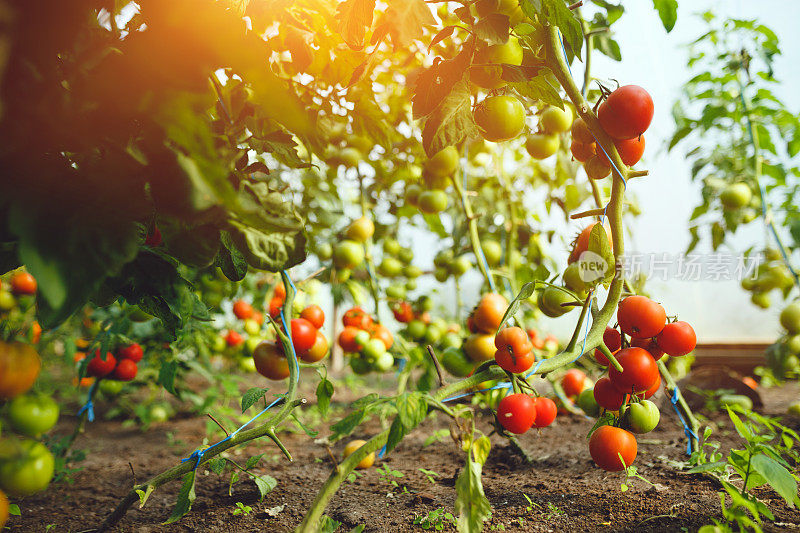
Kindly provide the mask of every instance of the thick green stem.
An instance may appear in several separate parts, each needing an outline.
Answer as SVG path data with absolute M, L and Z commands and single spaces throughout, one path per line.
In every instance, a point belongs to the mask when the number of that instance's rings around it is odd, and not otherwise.
M 585 40 L 585 44 L 584 77 L 581 93 L 584 97 L 586 97 L 591 79 L 591 60 L 592 52 L 594 48 L 593 35 L 589 30 L 589 27 L 587 22 L 581 18 L 581 25 Z M 592 189 L 596 190 L 595 185 Z
M 170 469 L 159 474 L 143 483 L 134 486 L 131 490 L 99 527 L 97 531 L 105 531 L 117 524 L 124 516 L 129 508 L 139 499 L 137 491 L 149 493 L 168 482 L 181 477 L 193 469 L 234 446 L 265 436 L 276 442 L 283 452 L 289 456 L 287 451 L 275 434 L 275 429 L 291 412 L 298 405 L 305 403 L 304 399 L 295 399 L 299 377 L 299 370 L 296 354 L 291 343 L 286 335 L 281 335 L 284 351 L 289 361 L 289 384 L 284 401 L 279 411 L 260 426 L 239 432 L 232 437 L 208 449 L 198 464 L 191 460 L 183 462 Z M 286 323 L 290 324 L 295 291 L 287 273 L 283 270 L 282 277 L 286 293 L 283 310 Z
M 675 381 L 664 362 L 660 360 L 657 363 L 659 370 L 664 381 L 666 389 L 670 396 L 677 395 L 677 401 L 676 405 L 679 410 L 688 424 L 694 436 L 690 437 L 692 449 L 699 450 L 699 441 L 697 435 L 699 435 L 700 425 L 691 410 L 677 386 Z

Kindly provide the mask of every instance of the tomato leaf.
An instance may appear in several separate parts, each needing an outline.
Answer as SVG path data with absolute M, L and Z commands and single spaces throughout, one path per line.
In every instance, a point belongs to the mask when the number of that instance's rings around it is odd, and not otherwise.
M 559 92 L 558 84 L 550 70 L 546 68 L 540 68 L 537 75 L 522 83 L 512 83 L 511 86 L 524 97 L 536 100 L 540 100 L 550 105 L 563 109 L 564 104 Z
M 471 93 L 468 80 L 461 80 L 453 86 L 453 90 L 446 96 L 438 106 L 426 119 L 422 134 L 423 146 L 427 155 L 432 156 L 449 145 L 457 145 L 466 138 L 478 137 L 478 129 L 473 117 L 471 109 Z
M 434 37 L 428 47 L 429 52 L 434 46 L 452 35 L 457 26 L 447 26 L 438 32 Z
M 235 282 L 241 281 L 247 273 L 248 266 L 245 258 L 236 247 L 229 232 L 223 230 L 220 234 L 220 239 L 221 247 L 215 259 L 214 265 L 219 268 L 228 279 Z
M 458 55 L 451 60 L 444 60 L 436 62 L 430 67 L 421 73 L 416 81 L 412 98 L 413 119 L 419 119 L 432 113 L 450 93 L 456 83 L 463 79 L 471 63 L 472 53 L 470 48 L 466 47 Z
M 267 391 L 268 392 L 269 388 L 263 388 L 255 387 L 247 390 L 242 397 L 241 402 L 242 414 L 247 410 L 262 398 L 263 398 Z
M 337 18 L 339 21 L 338 31 L 342 36 L 345 42 L 353 49 L 359 49 L 363 48 L 366 31 L 372 25 L 375 6 L 375 0 L 346 0 L 337 5 Z
M 331 439 L 334 440 L 343 436 L 349 435 L 355 428 L 363 422 L 367 414 L 365 409 L 358 409 L 330 427 L 332 432 Z
M 259 492 L 259 501 L 262 502 L 265 496 L 276 488 L 278 483 L 276 479 L 266 474 L 256 475 L 252 478 Z
M 503 44 L 507 42 L 509 38 L 510 25 L 508 16 L 500 13 L 493 13 L 480 19 L 475 26 L 474 30 L 477 37 L 491 44 Z
M 455 503 L 455 510 L 458 514 L 458 531 L 481 532 L 483 522 L 491 516 L 491 505 L 485 495 L 481 480 L 482 466 L 480 462 L 473 460 L 473 451 L 471 447 L 467 454 L 465 466 L 456 482 L 457 497 Z
M 563 0 L 521 0 L 520 5 L 524 13 L 533 20 L 543 19 L 558 27 L 562 35 L 568 63 L 571 63 L 574 57 L 579 56 L 583 42 L 583 33 L 580 22 L 574 13 L 567 7 L 567 3 Z
M 182 486 L 176 503 L 169 518 L 162 524 L 167 525 L 178 521 L 190 511 L 193 503 L 196 500 L 195 485 L 196 470 L 193 470 L 184 475 Z
M 390 427 L 389 433 L 386 444 L 386 453 L 391 452 L 407 434 L 409 430 L 402 422 L 398 415 L 393 421 Z
M 660 18 L 665 29 L 668 33 L 673 29 L 677 19 L 677 14 L 678 4 L 677 0 L 653 0 L 654 7 L 658 12 Z
M 800 498 L 798 498 L 798 490 L 797 481 L 788 470 L 774 459 L 762 453 L 758 453 L 751 458 L 751 467 L 762 476 L 777 493 L 782 496 L 790 508 L 800 504 Z
M 179 396 L 178 392 L 176 391 L 174 382 L 176 377 L 178 365 L 178 361 L 165 361 L 160 367 L 157 382 L 160 385 L 167 391 L 175 396 Z
M 331 401 L 331 398 L 334 392 L 334 384 L 326 378 L 322 378 L 316 389 L 317 405 L 321 416 L 325 418 L 327 415 Z
M 429 6 L 422 0 L 391 0 L 385 14 L 382 18 L 382 23 L 387 25 L 395 49 L 408 47 L 414 39 L 420 38 L 423 34 L 424 27 L 436 23 Z

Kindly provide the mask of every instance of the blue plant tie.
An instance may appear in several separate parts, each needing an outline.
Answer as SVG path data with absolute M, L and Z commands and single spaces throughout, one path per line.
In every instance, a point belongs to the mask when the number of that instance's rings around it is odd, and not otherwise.
M 379 458 L 383 458 L 384 454 L 385 456 L 387 446 L 385 444 L 377 453 L 377 457 Z
M 398 358 L 398 369 L 396 374 L 399 375 L 401 374 L 406 366 L 407 362 L 407 358 Z
M 208 451 L 218 446 L 234 437 L 242 430 L 265 413 L 271 408 L 285 399 L 282 395 L 243 425 L 222 440 L 212 445 L 205 448 L 195 450 L 190 456 L 181 460 L 181 463 L 193 460 L 195 463 L 193 469 L 195 471 L 202 461 L 204 454 Z
M 93 401 L 93 397 L 96 392 L 98 386 L 100 381 L 97 378 L 89 390 L 87 399 L 85 403 L 79 410 L 77 413 L 77 416 L 81 416 L 84 412 L 87 413 L 87 420 L 92 423 L 95 419 Z
M 505 389 L 511 389 L 513 385 L 508 381 L 502 382 L 494 386 L 487 389 L 481 390 L 477 390 L 453 396 L 442 400 L 443 403 L 470 396 L 475 394 L 479 392 L 487 392 L 492 390 Z
M 289 283 L 295 293 L 299 292 L 298 291 L 295 285 L 289 276 L 288 271 L 284 270 L 282 271 L 286 276 L 289 281 Z
M 671 403 L 684 429 L 684 432 L 687 438 L 687 455 L 691 455 L 692 451 L 692 439 L 697 439 L 699 438 L 695 432 L 687 425 L 677 406 L 677 403 L 679 399 L 679 390 L 676 384 L 670 399 Z

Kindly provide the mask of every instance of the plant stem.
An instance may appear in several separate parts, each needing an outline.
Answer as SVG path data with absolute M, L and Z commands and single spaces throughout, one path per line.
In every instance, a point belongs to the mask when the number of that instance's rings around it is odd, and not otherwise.
M 480 239 L 477 226 L 477 221 L 472 209 L 469 199 L 458 177 L 454 176 L 452 180 L 455 190 L 460 198 L 465 215 L 472 248 L 479 268 L 491 290 L 494 291 L 494 282 L 488 269 L 488 267 L 482 259 L 482 251 Z
M 583 85 L 582 83 L 581 94 L 586 97 L 591 79 L 591 58 L 594 47 L 593 37 L 593 33 L 589 31 L 588 23 L 581 17 L 581 26 L 585 41 L 586 47 L 585 46 L 584 74 Z
M 695 436 L 699 434 L 700 425 L 685 400 L 682 394 L 678 388 L 674 379 L 663 361 L 659 360 L 657 364 L 662 377 L 664 380 L 667 391 L 670 395 L 677 394 L 678 401 L 676 405 L 688 423 Z M 691 443 L 693 451 L 699 449 L 699 442 L 697 437 L 691 437 Z
M 375 316 L 380 320 L 379 314 L 380 308 L 379 292 L 375 276 L 374 262 L 372 256 L 372 239 L 370 238 L 364 244 L 365 258 L 366 266 L 371 294 L 373 298 L 375 310 Z M 372 218 L 367 216 L 367 205 L 364 190 L 363 175 L 356 168 L 359 182 L 359 192 L 362 217 Z
M 265 436 L 273 440 L 285 454 L 289 454 L 275 434 L 275 428 L 288 417 L 292 410 L 300 404 L 305 403 L 304 399 L 295 400 L 299 378 L 299 370 L 296 353 L 286 334 L 280 336 L 288 359 L 290 372 L 288 389 L 285 396 L 286 400 L 278 412 L 271 417 L 262 425 L 249 430 L 242 431 L 227 440 L 207 449 L 199 464 L 191 460 L 183 462 L 157 475 L 143 483 L 134 486 L 113 511 L 98 528 L 100 532 L 105 531 L 117 524 L 124 516 L 129 508 L 139 499 L 137 490 L 149 493 L 168 482 L 180 477 L 228 449 L 243 443 Z M 287 274 L 284 270 L 281 274 L 286 292 L 286 297 L 283 307 L 284 316 L 287 324 L 290 324 L 295 291 Z

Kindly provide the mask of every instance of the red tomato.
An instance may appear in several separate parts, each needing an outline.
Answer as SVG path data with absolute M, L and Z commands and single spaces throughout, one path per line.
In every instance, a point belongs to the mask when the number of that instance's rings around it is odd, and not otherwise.
M 159 246 L 162 242 L 162 235 L 159 228 L 157 226 L 153 226 L 153 231 L 149 233 L 146 237 L 145 241 L 145 245 L 153 247 Z
M 618 330 L 607 326 L 603 335 L 603 341 L 606 346 L 613 353 L 621 348 L 621 335 Z M 599 349 L 595 349 L 594 356 L 595 360 L 602 366 L 608 366 L 608 360 L 601 350 Z
M 285 288 L 282 283 L 281 285 L 280 283 L 275 286 L 273 293 L 273 298 L 278 298 L 282 301 L 284 301 L 286 296 L 286 292 Z
M 758 387 L 758 382 L 753 378 L 749 376 L 746 376 L 742 378 L 743 383 L 744 383 L 749 387 L 755 391 Z
M 617 390 L 608 377 L 601 377 L 595 384 L 593 392 L 595 400 L 599 406 L 607 410 L 616 411 L 625 403 L 626 395 Z
M 233 305 L 233 312 L 236 317 L 243 320 L 249 319 L 253 316 L 254 310 L 251 304 L 243 300 L 237 300 Z
M 634 435 L 623 429 L 607 425 L 603 425 L 593 432 L 589 440 L 589 449 L 591 457 L 598 466 L 608 471 L 620 471 L 631 465 L 637 456 L 637 443 Z
M 360 345 L 356 342 L 355 337 L 361 330 L 355 327 L 349 326 L 343 329 L 338 338 L 338 343 L 344 352 L 353 353 L 360 351 Z
M 101 359 L 100 350 L 97 349 L 93 357 L 89 362 L 87 366 L 87 376 L 104 377 L 111 373 L 115 369 L 117 362 L 115 357 L 110 352 L 106 353 L 105 360 Z
M 240 346 L 244 341 L 243 337 L 236 331 L 232 330 L 228 330 L 228 331 L 225 337 L 226 344 L 230 347 Z
M 350 326 L 365 330 L 372 324 L 373 320 L 364 310 L 359 307 L 354 307 L 345 312 L 343 319 L 344 326 Z
M 475 324 L 474 319 L 472 314 L 470 314 L 467 319 L 466 326 L 467 324 L 467 328 L 470 333 L 476 333 L 478 332 L 478 328 Z
M 579 395 L 586 386 L 586 374 L 582 371 L 578 369 L 569 369 L 561 379 L 561 385 L 565 394 L 569 397 L 573 397 Z
M 13 294 L 22 295 L 34 295 L 37 289 L 37 283 L 34 277 L 30 274 L 26 272 L 20 272 L 11 277 L 11 286 Z
M 575 242 L 574 247 L 569 257 L 569 263 L 572 263 L 580 259 L 581 255 L 588 250 L 590 237 L 592 228 L 598 223 L 592 223 L 582 230 Z M 609 242 L 613 245 L 613 241 L 610 229 L 608 225 L 604 225 Z
M 401 323 L 407 323 L 411 322 L 414 318 L 414 314 L 411 305 L 407 302 L 403 301 L 396 304 L 393 308 L 393 313 L 396 320 Z
M 535 397 L 534 401 L 536 412 L 534 426 L 538 428 L 549 426 L 555 419 L 557 415 L 557 408 L 556 404 L 552 399 L 544 397 Z
M 536 409 L 534 400 L 529 395 L 520 393 L 518 394 L 512 394 L 503 398 L 500 402 L 497 409 L 497 417 L 502 427 L 511 433 L 520 434 L 525 433 L 533 425 L 536 420 Z
M 615 146 L 624 164 L 630 166 L 635 165 L 642 157 L 645 147 L 645 138 L 641 135 L 630 139 L 618 140 L 614 141 Z
M 325 316 L 323 310 L 317 305 L 309 305 L 300 313 L 300 317 L 305 319 L 309 321 L 314 327 L 318 329 L 322 328 L 324 324 L 324 320 Z
M 573 122 L 571 128 L 571 134 L 573 142 L 577 142 L 583 144 L 592 144 L 596 141 L 587 124 L 581 117 L 577 117 Z
M 596 152 L 596 147 L 595 143 L 585 144 L 574 141 L 571 144 L 570 148 L 573 158 L 577 161 L 584 163 L 594 156 Z
M 310 363 L 315 363 L 323 359 L 327 354 L 329 350 L 329 346 L 327 338 L 318 329 L 315 342 L 310 351 L 298 355 L 299 358 L 305 362 Z
M 533 348 L 538 349 L 543 349 L 545 341 L 539 335 L 538 331 L 533 328 L 529 328 L 527 331 L 529 338 Z
M 117 349 L 117 356 L 121 359 L 128 359 L 136 363 L 138 363 L 143 357 L 143 349 L 138 343 L 134 343 Z
M 508 306 L 508 301 L 501 295 L 494 293 L 484 294 L 473 312 L 472 317 L 475 327 L 479 330 L 488 333 L 494 333 L 500 325 L 504 314 Z
M 496 350 L 494 357 L 497 364 L 503 369 L 512 373 L 521 373 L 527 371 L 535 361 L 535 356 L 533 352 L 529 351 L 521 353 L 515 352 L 507 347 Z
M 650 124 L 654 113 L 653 101 L 649 94 L 641 87 L 634 85 L 627 85 L 619 88 L 610 94 L 606 100 L 598 108 L 598 118 L 603 129 L 614 139 L 629 139 L 637 137 L 646 131 Z
M 648 391 L 659 378 L 659 372 L 655 361 L 649 352 L 641 348 L 633 347 L 620 350 L 616 355 L 617 360 L 623 368 L 622 372 L 609 365 L 609 377 L 614 386 L 622 393 L 626 393 Z
M 296 353 L 304 353 L 311 349 L 316 340 L 317 329 L 307 320 L 303 318 L 291 319 L 291 336 L 293 345 Z
M 131 359 L 121 359 L 111 375 L 112 379 L 120 381 L 131 381 L 136 377 L 138 369 L 136 362 Z
M 280 315 L 284 302 L 285 301 L 277 297 L 273 297 L 269 303 L 269 314 L 273 319 L 277 319 Z
M 529 337 L 521 328 L 515 326 L 505 328 L 496 335 L 494 340 L 495 346 L 498 350 L 506 348 L 515 353 L 524 353 L 532 350 L 532 346 L 530 342 Z
M 253 314 L 251 318 L 259 325 L 263 325 L 264 321 L 264 315 L 260 311 L 254 310 Z
M 656 302 L 644 296 L 636 295 L 626 297 L 620 303 L 617 312 L 619 325 L 623 332 L 634 338 L 648 338 L 657 336 L 664 327 L 666 322 L 666 314 L 664 308 Z
M 372 339 L 380 339 L 384 344 L 387 350 L 391 348 L 393 344 L 393 336 L 388 328 L 380 324 L 374 324 L 370 331 Z
M 255 349 L 253 353 L 253 357 L 256 368 L 258 372 L 267 378 L 273 380 L 281 380 L 286 378 L 290 375 L 290 370 L 287 358 L 280 353 L 275 343 L 270 341 L 266 341 L 259 344 Z
M 42 328 L 40 324 L 36 321 L 34 321 L 31 326 L 30 333 L 31 331 L 31 343 L 36 344 L 40 341 L 42 332 Z
M 657 336 L 656 341 L 659 347 L 670 356 L 683 356 L 693 351 L 696 345 L 696 335 L 691 325 L 684 321 L 679 321 L 667 324 Z
M 657 392 L 661 385 L 661 379 L 660 374 L 654 384 L 648 389 L 644 392 L 638 393 L 634 395 L 640 399 L 649 399 Z
M 659 346 L 656 342 L 654 338 L 639 339 L 635 338 L 631 338 L 630 345 L 634 347 L 638 347 L 646 350 L 652 356 L 654 360 L 658 361 L 664 356 L 664 352 Z

